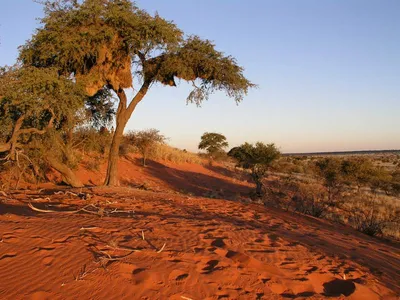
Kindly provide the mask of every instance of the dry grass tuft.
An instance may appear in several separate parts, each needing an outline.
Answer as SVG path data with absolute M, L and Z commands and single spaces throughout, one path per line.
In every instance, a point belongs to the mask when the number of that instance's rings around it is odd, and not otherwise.
M 175 163 L 186 163 L 203 164 L 207 162 L 204 159 L 198 156 L 197 154 L 183 150 L 178 149 L 165 144 L 156 144 L 152 150 L 149 157 L 154 160 L 160 160 L 169 161 Z

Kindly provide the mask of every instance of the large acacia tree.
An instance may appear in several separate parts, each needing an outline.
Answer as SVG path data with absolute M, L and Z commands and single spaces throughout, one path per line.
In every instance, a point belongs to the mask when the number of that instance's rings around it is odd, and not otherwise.
M 86 0 L 80 3 L 76 0 L 59 0 L 57 1 L 45 1 L 45 15 L 42 20 L 43 26 L 39 28 L 32 38 L 21 50 L 20 58 L 23 63 L 39 67 L 56 66 L 62 74 L 75 76 L 76 81 L 84 84 L 89 95 L 93 95 L 105 87 L 115 92 L 119 100 L 116 116 L 116 127 L 111 146 L 105 185 L 117 185 L 117 164 L 119 147 L 125 127 L 133 111 L 155 82 L 175 87 L 177 79 L 193 82 L 193 90 L 186 100 L 199 104 L 215 91 L 223 91 L 239 103 L 253 84 L 243 76 L 243 70 L 236 62 L 234 58 L 216 50 L 213 43 L 195 36 L 187 36 L 172 22 L 165 20 L 157 14 L 153 16 L 140 9 L 128 0 Z M 132 99 L 127 98 L 126 89 L 133 87 L 133 82 L 140 82 Z

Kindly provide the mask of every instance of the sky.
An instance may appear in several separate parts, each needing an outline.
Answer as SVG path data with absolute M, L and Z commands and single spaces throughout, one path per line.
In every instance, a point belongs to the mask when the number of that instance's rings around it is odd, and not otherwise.
M 163 17 L 174 22 L 187 34 L 196 34 L 215 43 L 217 49 L 235 57 L 244 70 L 245 76 L 259 87 L 251 91 L 239 105 L 222 93 L 215 93 L 199 108 L 192 104 L 186 105 L 186 98 L 191 89 L 189 84 L 181 82 L 177 88 L 154 85 L 144 100 L 138 105 L 127 126 L 127 130 L 137 130 L 155 128 L 169 138 L 168 143 L 176 147 L 196 151 L 201 135 L 205 132 L 217 132 L 225 135 L 231 147 L 247 142 L 275 143 L 283 152 L 305 152 L 392 149 L 400 149 L 400 0 L 238 0 L 138 0 L 136 5 L 152 14 L 157 12 Z M 18 47 L 26 42 L 40 24 L 37 18 L 42 16 L 42 6 L 30 0 L 1 0 L 0 15 L 0 66 L 14 64 L 18 55 Z

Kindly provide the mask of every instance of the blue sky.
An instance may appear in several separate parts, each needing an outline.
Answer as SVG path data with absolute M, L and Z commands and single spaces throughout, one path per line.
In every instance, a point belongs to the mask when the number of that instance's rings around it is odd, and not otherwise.
M 231 146 L 236 146 L 246 141 L 251 142 L 259 141 L 276 143 L 283 152 L 302 152 L 370 149 L 400 149 L 400 0 L 247 0 L 168 0 L 139 0 L 137 4 L 151 13 L 157 11 L 161 16 L 173 21 L 188 34 L 195 34 L 215 42 L 217 49 L 234 56 L 245 69 L 245 75 L 253 82 L 259 85 L 258 89 L 252 90 L 242 103 L 237 105 L 222 93 L 215 94 L 199 108 L 194 105 L 186 105 L 185 100 L 191 86 L 183 82 L 177 88 L 153 86 L 148 95 L 138 106 L 128 124 L 128 129 L 156 128 L 170 138 L 170 144 L 195 151 L 201 135 L 206 131 L 219 132 L 225 134 Z M 0 14 L 0 65 L 13 64 L 18 54 L 18 47 L 28 39 L 39 24 L 36 18 L 42 15 L 41 6 L 30 0 L 2 0 Z

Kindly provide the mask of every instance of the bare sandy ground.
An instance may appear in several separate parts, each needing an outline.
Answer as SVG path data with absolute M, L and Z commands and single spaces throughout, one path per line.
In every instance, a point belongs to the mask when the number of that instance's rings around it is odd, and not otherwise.
M 86 200 L 61 191 L 59 187 L 37 191 L 18 191 L 0 197 L 0 299 L 306 299 L 398 299 L 400 291 L 400 247 L 398 243 L 390 243 L 366 236 L 344 226 L 259 205 L 229 200 L 204 198 L 201 194 L 222 185 L 225 194 L 248 191 L 250 184 L 232 179 L 228 171 L 197 166 L 174 166 L 155 163 L 144 171 L 122 161 L 124 180 L 138 184 L 143 178 L 159 191 L 148 191 L 132 188 L 88 188 L 70 191 L 92 196 Z M 27 206 L 29 202 L 39 209 L 64 211 L 48 213 L 34 211 Z M 94 181 L 95 174 L 84 173 L 82 179 Z M 175 192 L 183 189 L 192 193 L 187 195 Z M 86 211 L 64 213 L 85 207 Z

